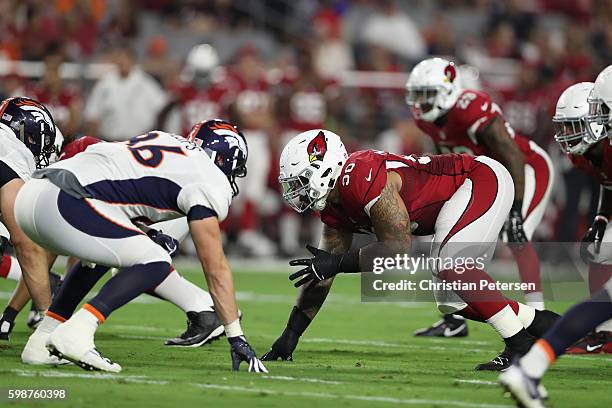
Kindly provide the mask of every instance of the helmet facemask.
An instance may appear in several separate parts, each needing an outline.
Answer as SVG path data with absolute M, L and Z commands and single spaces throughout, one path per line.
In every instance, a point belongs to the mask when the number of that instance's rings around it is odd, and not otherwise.
M 25 122 L 20 122 L 18 132 L 19 138 L 28 148 L 32 153 L 34 157 L 37 169 L 45 168 L 50 164 L 49 160 L 52 154 L 56 152 L 56 148 L 54 144 L 55 138 L 55 129 L 51 129 L 47 123 L 41 120 L 39 124 L 41 128 L 39 132 L 30 132 Z
M 610 135 L 609 129 L 610 125 L 611 115 L 610 109 L 606 103 L 601 99 L 589 97 L 588 101 L 589 105 L 589 113 L 585 118 L 586 126 L 591 143 L 595 143 L 606 138 Z
M 321 211 L 325 208 L 327 198 L 335 185 L 336 178 L 330 177 L 332 172 L 332 168 L 327 168 L 320 177 L 313 177 L 318 169 L 314 162 L 308 167 L 304 169 L 296 176 L 285 177 L 281 174 L 279 180 L 283 193 L 283 197 L 291 208 L 300 213 L 304 212 L 309 209 L 316 211 Z M 313 185 L 318 182 L 320 185 Z
M 582 118 L 570 118 L 555 116 L 553 118 L 553 125 L 555 130 L 554 139 L 560 146 L 562 151 L 567 154 L 580 155 L 584 154 L 593 144 L 587 130 L 587 126 Z

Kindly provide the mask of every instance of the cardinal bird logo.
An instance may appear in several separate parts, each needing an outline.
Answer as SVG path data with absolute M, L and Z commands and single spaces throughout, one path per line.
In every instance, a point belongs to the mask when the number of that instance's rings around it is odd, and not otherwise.
M 451 83 L 455 80 L 456 76 L 456 69 L 454 63 L 451 62 L 445 67 L 444 72 L 447 82 L 451 82 Z
M 327 151 L 327 144 L 324 133 L 320 131 L 307 146 L 307 151 L 309 155 L 309 160 L 311 163 L 317 160 L 323 160 L 324 157 Z

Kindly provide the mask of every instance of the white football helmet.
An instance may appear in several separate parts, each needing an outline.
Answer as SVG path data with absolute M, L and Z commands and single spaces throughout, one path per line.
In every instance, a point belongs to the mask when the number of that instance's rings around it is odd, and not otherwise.
M 328 195 L 335 185 L 341 170 L 348 157 L 348 154 L 339 136 L 331 131 L 320 129 L 314 129 L 299 134 L 289 141 L 283 150 L 280 157 L 280 174 L 279 179 L 283 192 L 283 197 L 293 209 L 301 213 L 310 208 L 316 211 L 320 211 L 324 209 Z
M 192 81 L 197 82 L 203 86 L 207 85 L 211 82 L 211 78 L 215 70 L 219 67 L 220 59 L 218 54 L 214 47 L 209 44 L 198 44 L 191 49 L 188 54 L 185 63 L 185 67 L 181 74 L 183 81 Z
M 585 119 L 590 136 L 594 141 L 598 141 L 612 135 L 610 132 L 610 126 L 612 126 L 612 64 L 603 70 L 596 78 L 593 89 L 588 97 L 589 111 Z
M 570 86 L 562 93 L 557 102 L 555 115 L 552 120 L 554 125 L 555 130 L 554 139 L 565 153 L 577 155 L 582 155 L 595 143 L 587 131 L 584 119 L 589 114 L 589 104 L 587 100 L 595 84 L 591 82 L 582 82 Z
M 459 70 L 457 68 L 454 63 L 444 59 L 436 57 L 427 59 L 422 61 L 415 66 L 411 72 L 406 85 L 407 94 L 406 99 L 407 104 L 412 107 L 412 110 L 415 117 L 429 122 L 433 122 L 449 110 L 456 102 L 462 90 Z

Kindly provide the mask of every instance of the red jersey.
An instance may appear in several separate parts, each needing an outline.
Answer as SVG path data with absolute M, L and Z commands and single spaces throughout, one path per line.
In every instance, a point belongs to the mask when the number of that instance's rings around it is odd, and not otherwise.
M 529 144 L 529 140 L 515 132 L 502 115 L 501 109 L 486 93 L 474 90 L 464 90 L 460 96 L 454 106 L 447 112 L 444 124 L 440 128 L 434 123 L 418 119 L 416 121 L 417 126 L 431 137 L 441 153 L 466 153 L 474 156 L 483 155 L 498 159 L 482 145 L 478 143 L 476 136 L 492 120 L 497 117 L 504 121 L 509 133 L 527 159 L 534 153 Z
M 63 160 L 68 159 L 86 150 L 88 146 L 99 143 L 102 141 L 92 136 L 84 136 L 70 142 L 62 147 L 59 157 L 59 160 Z
M 315 77 L 299 77 L 295 78 L 285 78 L 284 84 L 288 89 L 288 116 L 284 125 L 286 129 L 302 132 L 312 129 L 323 128 L 329 112 L 328 105 L 329 100 L 336 97 L 339 92 L 338 85 L 333 81 Z
M 599 142 L 603 144 L 601 163 L 597 165 L 588 160 L 584 155 L 574 155 L 568 154 L 568 157 L 575 167 L 584 171 L 598 181 L 603 187 L 612 187 L 612 140 L 606 139 Z
M 51 113 L 54 120 L 62 130 L 70 120 L 71 106 L 75 100 L 79 100 L 80 96 L 78 91 L 69 87 L 64 87 L 57 95 L 51 93 L 45 88 L 41 86 L 38 86 L 33 89 L 33 98 L 45 105 Z
M 176 86 L 172 91 L 179 103 L 180 109 L 181 130 L 183 135 L 187 135 L 194 124 L 206 119 L 221 118 L 225 116 L 226 112 L 226 103 L 228 91 L 221 83 L 215 83 L 205 89 L 198 89 L 192 84 L 189 83 Z
M 233 97 L 234 109 L 238 117 L 239 126 L 245 129 L 255 130 L 252 124 L 246 124 L 244 118 L 248 118 L 251 115 L 257 115 L 263 112 L 269 112 L 271 108 L 270 86 L 267 80 L 263 77 L 253 81 L 248 81 L 237 72 L 230 72 L 229 78 L 231 89 L 233 93 Z
M 402 184 L 400 195 L 408 211 L 411 223 L 411 232 L 415 235 L 430 235 L 434 233 L 435 222 L 442 207 L 465 181 L 473 167 L 480 164 L 474 157 L 464 154 L 449 154 L 425 156 L 401 156 L 390 153 L 368 150 L 363 150 L 351 154 L 342 169 L 338 180 L 341 205 L 337 207 L 329 203 L 320 214 L 322 222 L 333 228 L 358 233 L 372 232 L 372 225 L 369 214 L 371 208 L 378 200 L 387 180 L 387 172 L 393 170 L 401 176 Z

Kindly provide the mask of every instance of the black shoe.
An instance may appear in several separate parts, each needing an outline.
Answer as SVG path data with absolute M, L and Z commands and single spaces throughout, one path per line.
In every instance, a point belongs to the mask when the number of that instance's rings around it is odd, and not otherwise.
M 209 343 L 219 338 L 225 334 L 224 326 L 214 311 L 204 311 L 202 312 L 187 312 L 187 330 L 179 336 L 165 341 L 165 345 L 169 346 L 186 347 L 198 347 Z
M 476 371 L 496 371 L 501 372 L 507 370 L 512 364 L 513 359 L 521 353 L 517 353 L 510 349 L 511 348 L 506 347 L 500 354 L 489 362 L 477 365 L 475 368 Z
M 466 337 L 468 334 L 468 329 L 466 321 L 463 317 L 458 317 L 454 315 L 444 315 L 442 319 L 427 328 L 419 329 L 414 332 L 414 336 L 427 337 Z
M 33 330 L 35 330 L 43 319 L 44 317 L 44 312 L 41 312 L 36 309 L 33 301 L 32 300 L 30 311 L 26 322 L 28 327 Z M 62 283 L 62 279 L 60 275 L 56 274 L 53 272 L 49 271 L 49 277 L 51 293 L 53 299 L 59 291 Z
M 0 340 L 3 340 L 8 341 L 11 333 L 14 327 L 14 321 L 10 321 L 5 319 L 4 315 L 3 314 L 0 318 Z

